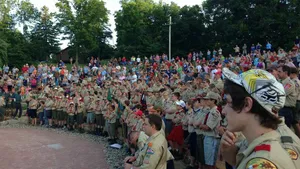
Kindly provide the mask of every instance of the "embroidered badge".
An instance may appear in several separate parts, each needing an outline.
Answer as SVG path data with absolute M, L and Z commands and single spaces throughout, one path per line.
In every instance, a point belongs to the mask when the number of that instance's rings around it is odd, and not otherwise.
M 153 144 L 150 142 L 148 143 L 148 147 L 152 147 Z
M 144 164 L 149 164 L 149 160 L 144 160 Z
M 298 153 L 295 151 L 291 149 L 286 148 L 285 150 L 287 151 L 289 155 L 292 160 L 297 160 L 298 158 Z
M 277 166 L 275 164 L 268 160 L 263 158 L 254 158 L 249 161 L 248 162 L 246 165 L 246 169 L 277 169 Z
M 150 148 L 148 148 L 146 153 L 149 154 L 154 154 L 154 151 Z
M 288 89 L 293 85 L 289 84 L 286 84 L 284 87 L 284 89 Z

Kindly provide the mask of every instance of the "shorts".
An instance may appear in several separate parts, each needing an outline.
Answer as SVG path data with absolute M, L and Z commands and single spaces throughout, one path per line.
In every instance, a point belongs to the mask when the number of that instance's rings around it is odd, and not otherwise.
M 204 139 L 204 135 L 200 134 L 202 135 L 197 135 L 197 146 L 196 155 L 196 159 L 199 163 L 204 164 L 205 164 L 204 149 L 204 142 L 203 144 Z
M 52 119 L 52 110 L 46 110 L 46 116 L 48 119 Z
M 63 111 L 61 110 L 57 110 L 57 120 L 61 121 L 65 120 L 64 119 Z
M 179 126 L 175 126 L 172 130 L 170 134 L 168 135 L 167 140 L 170 141 L 175 142 L 179 145 L 183 145 L 184 139 L 182 126 L 180 124 Z
M 105 120 L 103 116 L 103 114 L 97 114 L 95 115 L 96 123 L 98 126 L 104 126 L 105 124 Z
M 69 125 L 73 125 L 74 123 L 74 116 L 73 115 L 69 115 L 67 121 L 68 126 Z
M 57 110 L 52 110 L 52 119 L 56 120 L 57 118 Z
M 203 139 L 204 146 L 204 150 L 205 154 L 204 155 L 205 165 L 213 166 L 217 165 L 216 164 L 218 153 L 220 141 L 220 139 L 218 139 L 212 136 L 204 136 L 204 141 Z
M 37 118 L 37 109 L 29 109 L 28 112 L 28 116 L 31 118 Z
M 94 123 L 94 113 L 92 112 L 88 112 L 87 115 L 87 123 L 90 124 Z
M 190 153 L 192 157 L 196 157 L 197 143 L 197 137 L 196 132 L 192 132 L 194 133 L 190 133 L 189 139 L 189 143 L 190 147 L 189 146 Z
M 66 122 L 68 119 L 68 113 L 67 112 L 63 112 L 63 118 Z
M 84 123 L 83 117 L 83 113 L 78 113 L 76 119 L 78 125 L 80 125 Z

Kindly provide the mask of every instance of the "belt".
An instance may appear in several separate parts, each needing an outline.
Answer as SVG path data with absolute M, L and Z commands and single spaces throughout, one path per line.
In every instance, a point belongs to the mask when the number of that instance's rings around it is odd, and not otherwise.
M 300 100 L 297 100 L 297 102 L 300 102 Z
M 164 119 L 167 121 L 173 121 L 170 119 Z

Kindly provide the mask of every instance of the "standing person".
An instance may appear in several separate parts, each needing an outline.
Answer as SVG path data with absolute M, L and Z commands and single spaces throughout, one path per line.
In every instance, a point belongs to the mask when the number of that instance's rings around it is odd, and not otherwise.
M 37 110 L 37 114 L 39 119 L 40 125 L 41 127 L 44 123 L 44 118 L 43 120 L 44 114 L 44 112 L 45 102 L 41 100 L 40 99 Z
M 75 109 L 74 102 L 70 102 L 70 103 L 67 110 L 68 116 L 67 123 L 67 127 L 69 131 L 74 130 L 74 119 Z
M 204 137 L 203 142 L 205 155 L 204 153 L 204 160 L 205 164 L 204 168 L 207 169 L 212 169 L 216 168 L 216 165 L 219 148 L 220 141 L 220 137 L 218 133 L 217 134 L 217 129 L 219 126 L 222 118 L 220 113 L 217 108 L 217 106 L 221 98 L 220 95 L 214 92 L 209 92 L 206 96 L 205 98 L 204 96 L 206 106 L 209 108 L 209 113 L 206 114 L 204 121 L 201 125 L 199 125 L 200 129 L 204 132 Z
M 283 108 L 280 109 L 279 114 L 279 115 L 284 117 L 285 118 L 285 122 L 288 127 L 292 127 L 291 126 L 293 122 L 293 113 L 295 106 L 296 108 L 297 95 L 296 91 L 295 84 L 290 78 L 290 67 L 289 67 L 285 65 L 281 66 L 277 69 L 279 78 L 280 79 L 282 80 L 282 84 L 284 87 L 285 92 L 286 96 L 286 100 Z
M 167 167 L 168 154 L 167 151 L 168 150 L 167 143 L 166 139 L 160 131 L 162 126 L 162 122 L 161 117 L 155 114 L 151 114 L 146 117 L 143 127 L 145 134 L 149 136 L 148 140 L 147 140 L 145 145 L 141 152 L 140 151 L 139 156 L 144 157 L 140 160 L 142 160 L 142 165 L 138 167 L 133 166 L 132 164 L 126 163 L 125 164 L 125 169 L 166 169 Z
M 243 50 L 243 55 L 246 55 L 247 53 L 247 45 L 245 43 L 242 48 Z
M 77 108 L 76 115 L 77 113 L 76 119 L 77 117 L 76 121 L 79 129 L 79 132 L 83 133 L 84 131 L 84 125 L 83 127 L 84 119 L 83 114 L 85 110 L 84 104 L 82 99 L 80 100 L 79 101 L 77 107 Z
M 223 111 L 226 115 L 228 122 L 227 130 L 222 138 L 221 147 L 221 152 L 224 157 L 237 150 L 232 149 L 235 144 L 236 140 L 235 132 L 241 132 L 245 137 L 249 145 L 243 152 L 241 156 L 234 158 L 235 167 L 238 169 L 261 168 L 265 167 L 276 169 L 295 169 L 293 162 L 288 154 L 280 144 L 280 135 L 276 130 L 281 121 L 277 115 L 278 110 L 284 106 L 285 98 L 285 91 L 283 86 L 269 73 L 263 70 L 258 69 L 245 72 L 238 76 L 236 75 L 228 69 L 224 68 L 223 73 L 226 79 L 224 87 L 226 96 L 226 104 Z M 231 137 L 223 137 L 228 135 Z
M 94 118 L 95 104 L 92 98 L 93 97 L 88 97 L 89 101 L 89 102 L 86 109 L 87 111 L 87 124 L 89 125 L 90 133 L 93 133 L 94 131 Z
M 31 120 L 31 124 L 35 126 L 37 121 L 37 111 L 38 101 L 33 98 L 33 96 L 30 96 L 29 104 L 29 108 L 28 113 L 29 111 L 28 115 L 29 114 L 32 121 Z
M 16 110 L 14 116 L 15 119 L 19 111 L 18 119 L 19 118 L 21 118 L 22 114 L 22 107 L 21 103 L 22 101 L 20 93 L 21 94 L 20 90 L 19 92 L 17 92 L 14 96 L 15 102 L 15 106 Z
M 291 67 L 290 79 L 295 83 L 295 87 L 297 95 L 296 108 L 294 111 L 294 122 L 293 127 L 297 136 L 300 138 L 300 80 L 298 78 L 298 72 L 297 68 L 293 67 Z
M 45 120 L 45 123 L 47 127 L 51 127 L 52 125 L 52 107 L 54 103 L 52 99 L 52 96 L 50 95 L 48 95 L 45 102 L 45 112 L 44 116 Z

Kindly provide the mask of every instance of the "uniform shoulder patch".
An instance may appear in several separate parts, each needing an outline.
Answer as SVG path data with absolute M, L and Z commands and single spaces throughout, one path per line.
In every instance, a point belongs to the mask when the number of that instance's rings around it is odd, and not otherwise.
M 287 151 L 289 155 L 292 160 L 297 160 L 298 158 L 298 153 L 295 151 L 291 149 L 287 148 L 285 150 Z
M 284 89 L 289 89 L 292 85 L 289 83 L 287 83 L 284 87 Z
M 270 161 L 266 159 L 262 158 L 258 157 L 260 158 L 254 158 L 249 161 L 248 162 L 246 165 L 246 169 L 277 169 L 277 166 L 273 163 Z

